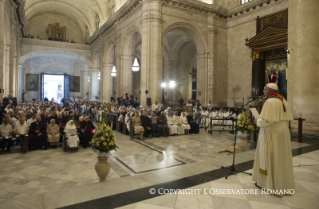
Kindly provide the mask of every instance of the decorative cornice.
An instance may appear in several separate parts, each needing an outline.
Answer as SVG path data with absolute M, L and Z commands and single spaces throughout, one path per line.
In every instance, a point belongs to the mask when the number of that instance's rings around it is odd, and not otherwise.
M 13 1 L 16 5 L 17 6 L 16 11 L 16 12 L 20 26 L 21 26 L 21 31 L 22 37 L 26 37 L 27 35 L 27 28 L 28 22 L 25 15 L 25 9 L 24 11 L 25 4 L 25 0 L 13 0 Z
M 233 16 L 237 16 L 242 15 L 250 11 L 252 11 L 260 7 L 262 7 L 270 4 L 272 2 L 270 1 L 276 2 L 281 0 L 255 0 L 238 6 L 234 8 L 228 10 L 227 18 L 232 18 Z
M 115 13 L 99 28 L 101 29 L 96 30 L 93 34 L 86 42 L 87 44 L 91 44 L 95 42 L 100 36 L 108 31 L 122 19 L 133 11 L 133 9 L 143 0 L 129 0 Z
M 277 2 L 278 1 L 285 1 L 283 0 L 255 0 L 245 4 L 241 5 L 229 10 L 217 5 L 204 3 L 202 2 L 191 0 L 160 0 L 163 5 L 167 5 L 179 8 L 188 10 L 192 12 L 197 12 L 205 14 L 215 14 L 215 15 L 225 19 L 232 18 L 233 16 L 237 16 L 248 12 L 254 10 L 258 7 L 263 7 L 261 6 L 267 5 L 271 3 L 271 1 Z M 95 42 L 99 37 L 101 35 L 105 33 L 115 26 L 118 22 L 132 12 L 132 10 L 138 6 L 143 0 L 129 0 L 114 14 L 108 19 L 106 23 L 103 24 L 99 30 L 95 31 L 91 37 L 87 40 L 86 44 L 91 44 Z

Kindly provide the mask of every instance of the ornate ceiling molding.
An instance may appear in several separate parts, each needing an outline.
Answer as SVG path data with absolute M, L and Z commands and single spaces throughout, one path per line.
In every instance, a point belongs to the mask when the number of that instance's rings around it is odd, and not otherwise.
M 89 1 L 93 3 L 92 4 L 96 7 L 98 11 L 97 12 L 100 16 L 100 17 L 103 21 L 105 18 L 105 17 L 99 4 L 96 0 L 91 0 Z
M 21 27 L 21 31 L 22 37 L 26 37 L 27 35 L 27 28 L 28 22 L 25 15 L 25 9 L 24 11 L 25 4 L 25 0 L 13 0 L 13 1 L 17 7 L 16 9 L 16 13 L 18 18 L 18 21 Z
M 125 17 L 133 11 L 133 9 L 137 7 L 142 0 L 128 0 L 123 6 L 106 21 L 100 28 L 100 29 L 95 31 L 92 36 L 88 39 L 86 43 L 88 44 L 92 44 L 93 43 L 103 34 L 110 30 L 114 25 Z
M 80 14 L 79 16 L 83 17 L 85 20 L 85 24 L 89 26 L 92 31 L 94 31 L 95 30 L 90 23 L 90 22 L 87 16 L 80 10 L 71 4 L 70 3 L 58 0 L 43 0 L 45 1 L 41 1 L 35 2 L 29 6 L 29 7 L 25 9 L 26 14 L 28 14 L 32 8 L 38 5 L 48 3 L 59 3 L 67 6 L 73 9 Z

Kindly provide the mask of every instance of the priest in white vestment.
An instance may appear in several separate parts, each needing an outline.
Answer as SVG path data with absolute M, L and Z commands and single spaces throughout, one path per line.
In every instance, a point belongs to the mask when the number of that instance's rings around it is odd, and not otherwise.
M 260 129 L 255 156 L 252 178 L 253 181 L 256 181 L 256 186 L 266 189 L 282 191 L 295 188 L 291 147 L 291 139 L 289 129 L 289 121 L 293 120 L 293 116 L 287 103 L 283 96 L 277 93 L 278 87 L 275 83 L 270 83 L 265 86 L 264 91 L 265 96 L 267 99 L 263 107 L 259 119 L 255 120 L 255 122 Z M 281 196 L 283 194 L 275 194 Z
M 178 113 L 179 112 L 175 111 L 174 116 L 172 118 L 173 124 L 177 126 L 178 127 L 177 130 L 177 134 L 179 135 L 184 134 L 184 125 L 183 127 L 180 121 L 180 116 L 179 118 Z
M 173 120 L 171 116 L 171 112 L 167 112 L 167 117 L 166 115 L 167 120 L 167 124 L 169 129 L 169 135 L 178 134 L 178 127 L 176 124 L 175 126 Z

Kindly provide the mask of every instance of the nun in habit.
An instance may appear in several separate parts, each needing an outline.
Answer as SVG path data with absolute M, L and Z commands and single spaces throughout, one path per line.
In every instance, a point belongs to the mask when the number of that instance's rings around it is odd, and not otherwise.
M 77 133 L 77 129 L 73 121 L 74 120 L 70 120 L 66 125 L 64 131 L 68 140 L 67 140 L 69 148 L 72 149 L 74 149 L 78 147 L 79 138 L 78 137 Z

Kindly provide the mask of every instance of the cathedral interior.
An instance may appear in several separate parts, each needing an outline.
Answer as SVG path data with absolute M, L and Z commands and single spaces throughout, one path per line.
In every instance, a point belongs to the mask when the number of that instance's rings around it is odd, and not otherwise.
M 76 152 L 63 152 L 62 148 L 29 152 L 25 155 L 19 152 L 19 145 L 13 153 L 0 155 L 0 208 L 155 208 L 280 208 L 317 208 L 319 203 L 319 113 L 312 108 L 318 107 L 319 53 L 319 24 L 319 0 L 97 0 L 0 0 L 0 98 L 14 97 L 18 103 L 44 100 L 67 101 L 93 101 L 108 103 L 127 94 L 139 99 L 141 106 L 150 106 L 156 101 L 172 104 L 196 100 L 206 107 L 210 102 L 213 108 L 227 107 L 236 108 L 248 103 L 253 106 L 264 102 L 264 86 L 270 82 L 276 83 L 280 94 L 287 100 L 294 119 L 290 123 L 291 143 L 296 194 L 280 197 L 267 194 L 224 194 L 216 191 L 226 189 L 257 190 L 250 176 L 243 173 L 224 178 L 227 173 L 220 166 L 230 166 L 233 161 L 233 153 L 218 153 L 231 145 L 235 134 L 215 131 L 211 134 L 201 127 L 199 134 L 183 135 L 155 138 L 147 138 L 143 141 L 116 132 L 119 149 L 108 158 L 112 168 L 105 182 L 100 182 L 94 170 L 96 156 L 91 149 L 80 149 Z M 255 147 L 236 154 L 236 169 L 252 173 Z M 175 193 L 178 188 L 184 193 Z M 175 88 L 165 88 L 173 84 Z

